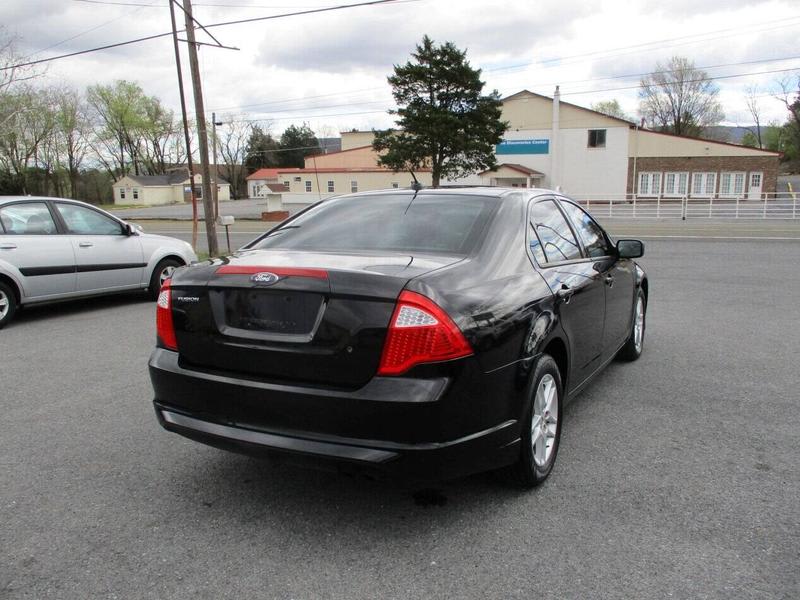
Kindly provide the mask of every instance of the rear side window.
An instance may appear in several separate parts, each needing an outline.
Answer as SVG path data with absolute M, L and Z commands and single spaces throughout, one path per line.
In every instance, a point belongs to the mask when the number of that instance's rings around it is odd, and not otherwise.
M 0 221 L 6 234 L 31 235 L 45 235 L 57 233 L 56 226 L 46 204 L 41 202 L 13 204 L 0 208 Z
M 323 251 L 365 252 L 382 251 L 418 253 L 422 252 L 459 254 L 466 255 L 475 247 L 493 216 L 498 204 L 496 199 L 476 196 L 404 194 L 337 198 L 323 202 L 284 226 L 273 231 L 249 247 L 255 249 L 289 249 Z
M 567 214 L 581 239 L 589 257 L 602 257 L 610 255 L 610 246 L 603 230 L 586 212 L 577 206 L 571 203 L 562 201 L 561 206 Z
M 533 228 L 540 243 L 547 262 L 555 262 L 578 259 L 582 258 L 580 248 L 574 235 L 563 215 L 556 205 L 551 199 L 534 204 L 531 210 L 531 220 L 530 224 Z M 537 252 L 532 244 L 531 248 L 535 256 Z

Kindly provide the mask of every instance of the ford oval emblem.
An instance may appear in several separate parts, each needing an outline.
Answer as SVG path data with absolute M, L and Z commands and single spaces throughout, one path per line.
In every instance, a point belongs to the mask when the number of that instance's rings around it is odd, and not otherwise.
M 251 281 L 257 284 L 266 285 L 271 285 L 279 281 L 279 276 L 274 273 L 270 272 L 260 272 L 251 276 Z

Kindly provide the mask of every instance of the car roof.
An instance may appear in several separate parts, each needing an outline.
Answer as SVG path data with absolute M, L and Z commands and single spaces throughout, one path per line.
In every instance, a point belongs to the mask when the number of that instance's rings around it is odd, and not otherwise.
M 417 194 L 432 195 L 455 195 L 503 198 L 512 195 L 526 192 L 530 194 L 526 198 L 533 197 L 544 194 L 551 194 L 556 193 L 551 190 L 540 188 L 522 188 L 487 186 L 470 186 L 468 187 L 450 187 L 430 188 L 424 187 L 419 190 L 408 188 L 394 188 L 359 192 L 345 195 L 349 197 L 380 196 L 387 195 L 413 195 Z

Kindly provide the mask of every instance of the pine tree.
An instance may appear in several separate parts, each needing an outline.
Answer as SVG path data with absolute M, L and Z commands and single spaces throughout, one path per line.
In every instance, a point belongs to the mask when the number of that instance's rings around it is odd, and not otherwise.
M 414 171 L 424 168 L 431 168 L 433 187 L 438 187 L 442 178 L 455 178 L 496 167 L 495 147 L 500 141 L 509 124 L 501 120 L 501 104 L 497 90 L 488 95 L 481 95 L 485 83 L 480 79 L 481 69 L 473 69 L 466 59 L 466 52 L 458 49 L 450 42 L 438 46 L 426 35 L 412 56 L 413 60 L 401 66 L 395 66 L 393 75 L 388 77 L 398 109 L 388 111 L 398 116 L 396 123 L 399 129 L 376 132 L 373 148 L 382 154 L 378 163 L 395 171 Z

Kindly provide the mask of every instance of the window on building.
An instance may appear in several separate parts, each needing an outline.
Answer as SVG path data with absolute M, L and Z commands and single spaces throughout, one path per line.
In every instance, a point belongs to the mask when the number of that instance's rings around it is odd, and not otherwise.
M 395 189 L 399 188 L 399 183 L 397 182 L 392 182 L 391 185 L 392 188 Z
M 327 183 L 327 190 L 329 193 L 333 193 L 335 190 L 335 185 L 333 180 L 328 180 Z
M 688 192 L 688 173 L 684 172 L 668 172 L 664 174 L 664 183 L 663 194 L 667 197 L 678 197 L 686 195 Z
M 133 188 L 132 193 L 133 198 L 134 200 L 138 200 L 139 198 L 139 192 L 138 188 Z
M 588 131 L 588 147 L 593 148 L 604 148 L 606 145 L 606 129 L 596 129 Z
M 741 172 L 722 172 L 720 176 L 719 197 L 734 197 L 743 195 L 744 189 L 745 173 Z
M 297 176 L 299 177 L 294 177 L 294 181 L 299 183 L 302 180 L 301 177 Z
M 290 181 L 288 180 L 284 180 L 283 183 L 284 187 L 288 189 L 290 188 Z
M 351 193 L 354 193 L 358 192 L 358 182 L 355 180 L 350 181 Z
M 691 195 L 694 197 L 711 197 L 715 194 L 716 180 L 716 173 L 710 172 L 705 173 L 693 173 L 692 178 L 692 182 Z
M 119 191 L 119 198 L 122 200 L 124 200 L 126 196 L 125 195 L 125 190 L 124 188 L 120 188 Z
M 641 197 L 657 197 L 661 191 L 661 173 L 655 172 L 639 172 L 639 183 L 637 195 Z
M 307 192 L 311 192 L 312 190 L 312 183 L 310 180 L 306 180 L 305 183 L 305 191 Z

